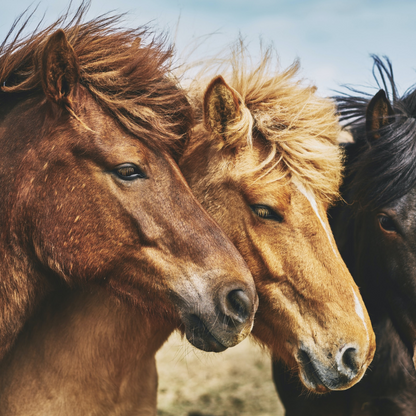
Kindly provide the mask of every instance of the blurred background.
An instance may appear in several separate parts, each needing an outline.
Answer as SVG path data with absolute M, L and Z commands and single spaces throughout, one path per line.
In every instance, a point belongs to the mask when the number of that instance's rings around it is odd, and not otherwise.
M 388 56 L 393 63 L 400 93 L 415 83 L 416 51 L 414 44 L 416 37 L 416 2 L 412 0 L 202 0 L 93 0 L 88 17 L 92 17 L 111 11 L 118 13 L 128 12 L 127 23 L 132 26 L 150 23 L 160 30 L 169 32 L 176 41 L 178 53 L 184 53 L 193 42 L 203 42 L 195 57 L 210 55 L 221 50 L 240 35 L 249 42 L 252 55 L 258 54 L 260 37 L 265 44 L 272 42 L 279 54 L 282 66 L 286 67 L 297 57 L 301 58 L 302 76 L 312 80 L 318 87 L 319 94 L 328 95 L 341 84 L 373 85 L 371 53 Z M 68 7 L 69 0 L 17 0 L 3 0 L 0 16 L 0 37 L 3 39 L 15 17 L 28 7 L 33 10 L 37 6 L 34 23 L 44 17 L 44 23 L 51 22 Z M 77 7 L 79 2 L 75 0 L 71 8 Z
M 174 42 L 179 55 L 186 56 L 195 45 L 200 45 L 191 57 L 195 59 L 215 54 L 221 51 L 241 35 L 247 41 L 252 57 L 259 56 L 259 40 L 266 45 L 272 43 L 279 54 L 282 67 L 288 66 L 298 57 L 301 62 L 301 75 L 316 84 L 320 95 L 330 95 L 343 84 L 376 88 L 372 73 L 372 61 L 370 54 L 386 55 L 391 59 L 400 94 L 416 82 L 416 26 L 414 22 L 416 14 L 416 1 L 410 0 L 292 0 L 93 0 L 87 17 L 92 18 L 107 12 L 126 13 L 126 25 L 132 27 L 149 23 L 159 31 L 165 31 Z M 159 379 L 159 416 L 278 416 L 284 414 L 271 381 L 269 356 L 260 347 L 247 340 L 238 346 L 221 354 L 208 354 L 197 351 L 175 334 L 158 354 Z M 31 0 L 3 0 L 0 16 L 0 38 L 4 39 L 14 19 L 27 8 L 31 11 L 35 10 L 31 28 L 42 19 L 45 25 L 53 21 L 69 7 L 68 0 L 43 0 L 38 3 Z M 74 9 L 80 4 L 75 0 L 70 8 Z

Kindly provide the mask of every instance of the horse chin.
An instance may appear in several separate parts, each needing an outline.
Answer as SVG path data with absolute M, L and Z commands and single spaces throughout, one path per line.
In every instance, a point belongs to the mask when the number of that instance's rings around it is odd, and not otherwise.
M 222 344 L 212 333 L 198 316 L 194 314 L 190 314 L 185 321 L 185 331 L 186 337 L 191 344 L 197 348 L 204 351 L 209 352 L 221 352 L 227 349 L 228 347 Z
M 304 371 L 304 369 L 302 369 L 299 373 L 302 382 L 307 389 L 312 392 L 316 394 L 324 394 L 330 392 L 331 390 L 325 386 L 315 372 Z

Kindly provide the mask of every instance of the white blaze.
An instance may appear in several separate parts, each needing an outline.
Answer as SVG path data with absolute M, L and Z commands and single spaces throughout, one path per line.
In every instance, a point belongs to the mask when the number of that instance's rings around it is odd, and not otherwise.
M 319 214 L 319 213 L 315 197 L 312 192 L 307 190 L 303 185 L 303 184 L 296 180 L 297 179 L 292 179 L 292 181 L 299 191 L 306 197 L 319 220 L 327 236 L 332 249 L 336 257 L 337 255 L 338 257 L 338 253 L 334 246 L 333 241 L 332 237 L 331 239 L 332 234 L 328 226 L 324 222 Z
M 303 184 L 296 180 L 297 179 L 292 179 L 292 181 L 299 191 L 306 197 L 319 220 L 322 226 L 326 233 L 332 249 L 335 255 L 338 256 L 338 253 L 334 246 L 331 232 L 327 225 L 324 222 L 319 214 L 317 205 L 316 200 L 312 192 L 307 190 L 303 185 Z M 354 297 L 355 311 L 359 317 L 362 321 L 367 335 L 367 341 L 369 339 L 368 329 L 365 320 L 365 316 L 364 311 L 360 302 L 354 289 L 352 287 Z
M 357 314 L 362 321 L 366 331 L 367 336 L 367 340 L 369 340 L 369 337 L 367 325 L 366 326 L 364 311 L 356 293 L 353 287 L 352 289 L 354 297 L 355 306 L 355 310 Z

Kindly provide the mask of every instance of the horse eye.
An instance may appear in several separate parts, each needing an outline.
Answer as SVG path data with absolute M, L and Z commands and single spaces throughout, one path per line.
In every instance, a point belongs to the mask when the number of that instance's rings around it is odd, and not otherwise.
M 379 214 L 377 217 L 379 223 L 381 228 L 386 231 L 391 232 L 397 232 L 397 229 L 395 224 L 392 218 L 385 214 Z
M 146 178 L 146 176 L 144 172 L 139 169 L 136 165 L 132 164 L 124 164 L 119 166 L 113 170 L 113 173 L 121 179 L 123 180 L 130 181 L 141 178 Z
M 251 205 L 250 207 L 253 212 L 259 217 L 264 219 L 271 220 L 278 222 L 282 222 L 283 221 L 283 217 L 279 214 L 269 207 L 265 205 Z

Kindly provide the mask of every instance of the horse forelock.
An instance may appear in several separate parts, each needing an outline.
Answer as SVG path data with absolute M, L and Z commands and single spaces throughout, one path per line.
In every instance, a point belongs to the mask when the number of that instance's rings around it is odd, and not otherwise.
M 221 145 L 233 148 L 247 145 L 251 147 L 256 140 L 266 141 L 267 154 L 252 167 L 251 173 L 256 173 L 255 181 L 260 179 L 274 180 L 270 177 L 292 176 L 314 191 L 317 197 L 327 202 L 331 202 L 338 198 L 338 190 L 341 180 L 342 169 L 341 164 L 342 156 L 336 142 L 340 131 L 334 105 L 331 100 L 319 97 L 314 86 L 303 85 L 302 80 L 297 79 L 299 65 L 297 61 L 284 71 L 275 62 L 273 49 L 269 48 L 264 51 L 259 65 L 253 68 L 248 65 L 244 43 L 241 42 L 228 59 L 214 59 L 206 65 L 189 89 L 198 123 L 202 125 L 202 96 L 211 76 L 221 74 L 229 85 L 235 91 L 241 102 L 241 118 L 228 129 L 226 142 Z
M 416 184 L 416 88 L 412 87 L 400 97 L 397 90 L 390 61 L 386 58 L 387 66 L 379 57 L 374 56 L 374 65 L 382 78 L 383 86 L 379 83 L 375 74 L 378 87 L 382 86 L 391 98 L 391 104 L 395 113 L 395 120 L 379 130 L 379 138 L 368 142 L 366 135 L 366 109 L 372 97 L 371 95 L 351 88 L 352 93 L 336 97 L 341 120 L 345 125 L 350 127 L 355 141 L 351 144 L 346 168 L 347 180 L 347 186 L 346 190 L 350 192 L 350 202 L 360 201 L 352 206 L 357 211 L 364 210 L 375 210 L 407 194 Z
M 45 29 L 36 31 L 28 36 L 21 35 L 31 16 L 23 22 L 24 14 L 17 20 L 0 47 L 0 96 L 13 95 L 20 96 L 22 100 L 28 95 L 42 92 L 39 58 L 40 52 L 49 36 L 59 28 L 63 30 L 77 57 L 81 75 L 80 82 L 103 108 L 111 114 L 120 125 L 130 133 L 153 145 L 174 152 L 192 125 L 192 111 L 184 92 L 179 88 L 177 79 L 171 75 L 172 57 L 172 47 L 168 46 L 166 36 L 156 36 L 149 27 L 143 26 L 136 29 L 121 29 L 117 26 L 122 22 L 122 16 L 105 15 L 87 22 L 82 22 L 89 5 L 87 1 L 81 5 L 70 20 L 66 13 Z M 18 21 L 23 21 L 18 29 Z

